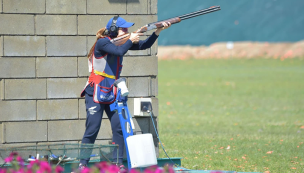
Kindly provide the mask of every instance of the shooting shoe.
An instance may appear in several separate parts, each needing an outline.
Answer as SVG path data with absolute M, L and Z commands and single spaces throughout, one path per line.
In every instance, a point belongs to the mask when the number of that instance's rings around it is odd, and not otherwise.
M 74 171 L 76 172 L 70 172 L 73 173 L 79 173 L 83 171 L 81 170 L 83 170 L 88 167 L 86 166 L 88 165 L 80 163 L 77 170 Z
M 117 165 L 119 168 L 120 169 L 118 173 L 127 173 L 127 169 L 125 168 L 123 164 L 119 165 Z

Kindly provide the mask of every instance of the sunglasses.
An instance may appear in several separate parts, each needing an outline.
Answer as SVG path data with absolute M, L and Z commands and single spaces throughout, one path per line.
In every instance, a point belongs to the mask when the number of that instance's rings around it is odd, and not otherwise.
M 124 32 L 128 32 L 128 28 L 119 28 L 119 30 L 122 30 Z

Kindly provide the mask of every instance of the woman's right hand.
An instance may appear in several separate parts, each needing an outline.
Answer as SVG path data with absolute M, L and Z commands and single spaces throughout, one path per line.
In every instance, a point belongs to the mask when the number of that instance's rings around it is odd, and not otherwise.
M 132 42 L 134 44 L 138 43 L 140 39 L 138 38 L 144 34 L 142 33 L 131 33 L 130 38 L 129 38 Z

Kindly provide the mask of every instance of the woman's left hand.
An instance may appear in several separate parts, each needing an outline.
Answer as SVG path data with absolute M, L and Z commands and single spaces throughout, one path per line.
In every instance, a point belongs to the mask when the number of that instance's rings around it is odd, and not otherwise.
M 163 27 L 162 28 L 158 28 L 155 32 L 156 35 L 159 35 L 161 31 L 170 27 L 171 25 L 171 23 L 169 22 L 163 22 L 162 25 L 163 23 Z

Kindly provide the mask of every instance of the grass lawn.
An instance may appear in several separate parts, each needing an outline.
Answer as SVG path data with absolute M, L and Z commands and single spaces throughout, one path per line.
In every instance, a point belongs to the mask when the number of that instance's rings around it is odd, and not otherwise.
M 169 156 L 174 157 L 183 157 L 182 166 L 189 169 L 210 170 L 224 170 L 244 172 L 262 172 L 266 171 L 275 172 L 304 172 L 304 58 L 297 59 L 286 59 L 282 61 L 278 59 L 210 59 L 198 60 L 194 59 L 186 60 L 160 60 L 158 77 L 159 89 L 159 122 L 158 126 L 161 139 Z M 160 149 L 160 158 L 166 158 L 165 153 Z

